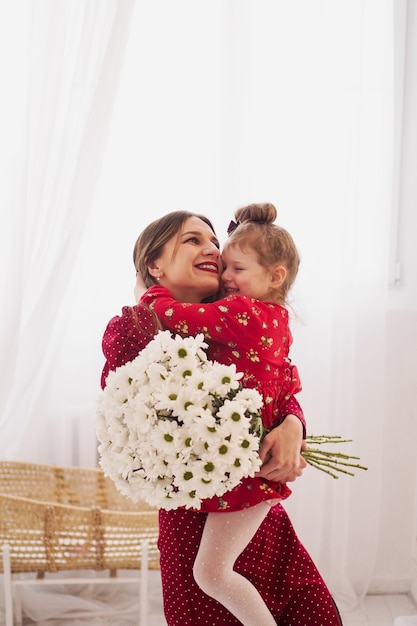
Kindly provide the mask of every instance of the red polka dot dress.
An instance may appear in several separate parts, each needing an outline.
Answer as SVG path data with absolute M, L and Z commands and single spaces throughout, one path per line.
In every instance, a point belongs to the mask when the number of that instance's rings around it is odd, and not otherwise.
M 262 596 L 269 609 L 280 626 L 340 626 L 342 622 L 328 589 L 311 558 L 300 542 L 282 505 L 278 504 L 270 510 L 256 534 L 236 562 L 235 570 L 250 580 Z M 172 511 L 159 510 L 160 525 L 159 546 L 161 556 L 161 572 L 165 615 L 168 626 L 237 626 L 241 623 L 219 603 L 202 592 L 194 580 L 192 570 L 204 525 L 206 514 L 184 509 L 179 509 Z
M 252 540 L 235 563 L 235 570 L 247 577 L 257 587 L 279 626 L 340 626 L 342 622 L 328 589 L 311 558 L 298 539 L 287 514 L 281 504 L 277 504 L 268 514 Z M 194 580 L 192 571 L 207 513 L 185 509 L 178 509 L 173 511 L 159 510 L 159 541 L 161 574 L 165 616 L 168 626 L 239 626 L 240 622 L 219 603 L 202 592 Z M 102 374 L 101 384 L 104 388 L 108 372 L 135 358 L 154 335 L 158 327 L 153 314 L 147 307 L 140 304 L 134 307 L 124 307 L 121 315 L 111 319 L 104 333 L 102 345 L 106 361 Z M 290 394 L 290 390 L 285 387 L 279 406 L 263 419 L 271 419 L 270 425 L 278 424 L 289 413 L 299 416 L 304 424 L 302 411 L 296 399 Z M 300 384 L 293 368 L 288 370 L 289 377 L 296 379 L 294 390 Z M 212 351 L 209 358 L 217 358 Z M 238 371 L 243 371 L 239 364 Z

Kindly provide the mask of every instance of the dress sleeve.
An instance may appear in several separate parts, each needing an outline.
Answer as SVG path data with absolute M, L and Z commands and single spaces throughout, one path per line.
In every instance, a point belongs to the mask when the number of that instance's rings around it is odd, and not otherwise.
M 235 322 L 239 316 L 243 321 L 249 311 L 253 301 L 243 296 L 231 296 L 218 300 L 213 303 L 185 303 L 175 300 L 169 290 L 157 284 L 151 287 L 142 297 L 141 302 L 150 308 L 158 317 L 165 328 L 186 336 L 202 333 L 208 341 L 213 339 L 220 344 L 233 340 L 242 341 L 241 326 Z
M 123 307 L 121 316 L 115 316 L 108 323 L 103 336 L 102 343 L 102 350 L 106 360 L 101 377 L 101 387 L 104 388 L 106 383 L 106 379 L 109 372 L 121 366 L 134 359 L 153 337 L 157 330 L 155 318 L 151 311 L 146 307 L 142 305 L 138 305 L 133 307 Z
M 278 421 L 278 426 L 282 423 L 287 415 L 292 414 L 296 416 L 301 422 L 303 427 L 303 438 L 307 437 L 306 436 L 306 423 L 303 411 L 298 401 L 292 394 L 285 403 L 279 408 Z

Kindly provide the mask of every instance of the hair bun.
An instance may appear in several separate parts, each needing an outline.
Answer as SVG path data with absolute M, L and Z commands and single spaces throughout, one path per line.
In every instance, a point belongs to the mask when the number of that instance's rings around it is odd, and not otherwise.
M 237 209 L 235 213 L 235 219 L 240 224 L 247 221 L 250 221 L 262 223 L 273 223 L 277 217 L 277 211 L 275 206 L 271 203 L 254 203 Z

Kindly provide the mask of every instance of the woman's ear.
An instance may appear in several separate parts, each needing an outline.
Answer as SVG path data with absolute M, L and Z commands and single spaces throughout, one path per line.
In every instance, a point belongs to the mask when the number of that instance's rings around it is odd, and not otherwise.
M 162 273 L 160 269 L 156 264 L 157 263 L 153 262 L 147 268 L 150 275 L 155 278 L 158 279 L 161 277 Z
M 272 282 L 274 287 L 276 288 L 281 287 L 285 280 L 287 275 L 287 271 L 285 267 L 281 265 L 278 265 L 274 267 L 272 274 Z

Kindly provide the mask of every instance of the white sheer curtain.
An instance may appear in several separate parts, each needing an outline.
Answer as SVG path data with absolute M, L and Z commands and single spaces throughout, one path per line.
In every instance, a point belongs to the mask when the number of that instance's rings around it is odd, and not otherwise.
M 389 0 L 295 0 L 216 0 L 208 2 L 154 0 L 136 3 L 108 145 L 94 198 L 93 193 L 130 12 L 129 2 L 74 5 L 94 8 L 94 20 L 77 31 L 76 8 L 63 15 L 57 7 L 49 40 L 40 34 L 38 44 L 29 49 L 39 73 L 20 77 L 22 94 L 29 83 L 36 97 L 29 102 L 31 114 L 20 138 L 23 151 L 8 168 L 21 173 L 21 155 L 26 163 L 23 191 L 2 242 L 3 294 L 8 286 L 7 306 L 2 308 L 2 411 L 0 437 L 3 457 L 78 462 L 81 450 L 69 450 L 67 437 L 75 421 L 89 447 L 84 458 L 94 463 L 94 406 L 101 366 L 100 340 L 106 321 L 132 300 L 134 278 L 131 252 L 138 233 L 152 219 L 177 208 L 202 211 L 212 218 L 221 239 L 235 208 L 247 202 L 268 200 L 277 204 L 280 222 L 293 233 L 303 260 L 294 293 L 293 357 L 301 372 L 304 390 L 300 396 L 311 432 L 340 434 L 355 440 L 348 449 L 360 456 L 370 469 L 336 481 L 314 470 L 306 471 L 285 507 L 344 611 L 354 606 L 367 591 L 404 591 L 410 576 L 408 547 L 414 537 L 410 518 L 398 520 L 395 543 L 385 522 L 390 498 L 401 508 L 414 493 L 415 457 L 406 442 L 407 488 L 394 492 L 393 467 L 400 462 L 390 447 L 394 405 L 399 432 L 408 429 L 408 406 L 402 404 L 400 373 L 392 364 L 393 329 L 387 313 L 389 275 L 394 122 L 393 15 L 400 5 Z M 77 90 L 82 77 L 58 86 L 63 67 L 71 68 L 83 34 L 89 43 L 80 63 L 89 89 Z M 107 40 L 114 64 L 101 63 Z M 54 427 L 54 447 L 44 430 Z M 112 30 L 113 16 L 121 20 L 120 30 Z M 47 53 L 60 43 L 61 57 Z M 410 345 L 398 357 L 410 360 Z M 81 108 L 71 116 L 73 101 Z M 24 57 L 16 60 L 26 69 Z
M 50 389 L 49 383 L 61 342 L 67 316 L 63 304 L 88 215 L 100 167 L 120 71 L 133 5 L 132 0 L 86 0 L 82 2 L 43 0 L 18 2 L 2 4 L 2 61 L 9 72 L 4 90 L 9 106 L 0 123 L 9 131 L 2 159 L 10 173 L 9 184 L 5 189 L 6 201 L 3 205 L 1 234 L 2 298 L 0 333 L 2 342 L 0 391 L 1 413 L 1 453 L 3 458 L 27 458 L 38 460 L 44 459 L 47 436 L 45 407 Z

